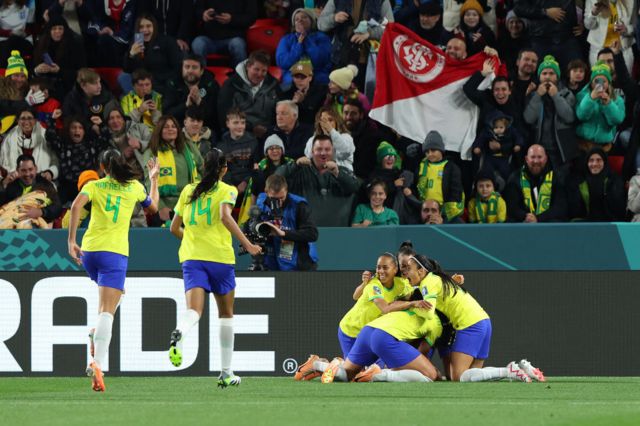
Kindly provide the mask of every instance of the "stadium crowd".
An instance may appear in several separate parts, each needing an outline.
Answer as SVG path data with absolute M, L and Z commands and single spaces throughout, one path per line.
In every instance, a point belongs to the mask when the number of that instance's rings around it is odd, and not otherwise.
M 84 184 L 99 177 L 98 157 L 109 147 L 120 151 L 148 188 L 151 181 L 144 166 L 154 156 L 160 164 L 158 213 L 147 216 L 139 206 L 132 216 L 132 226 L 169 226 L 181 189 L 202 177 L 205 155 L 218 147 L 230 162 L 224 182 L 237 187 L 239 195 L 234 213 L 242 224 L 273 173 L 284 176 L 290 193 L 304 197 L 316 226 L 365 226 L 412 224 L 599 221 L 640 221 L 640 88 L 638 84 L 638 3 L 631 0 L 532 0 L 264 0 L 40 0 L 3 0 L 0 4 L 0 61 L 5 67 L 0 78 L 0 228 L 65 227 L 68 208 Z M 490 57 L 466 82 L 462 92 L 480 111 L 470 160 L 452 148 L 446 136 L 432 130 L 420 141 L 410 140 L 369 118 L 375 83 L 375 56 L 386 24 L 398 21 L 458 61 L 484 50 Z M 488 89 L 480 83 L 493 73 Z

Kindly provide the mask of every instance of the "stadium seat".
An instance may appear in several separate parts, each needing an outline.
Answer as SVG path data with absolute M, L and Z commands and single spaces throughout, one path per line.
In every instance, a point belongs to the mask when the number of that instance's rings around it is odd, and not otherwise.
M 248 52 L 252 52 L 261 49 L 267 51 L 273 58 L 280 40 L 284 36 L 288 30 L 280 26 L 264 26 L 258 27 L 252 26 L 247 32 L 246 37 L 248 48 Z
M 282 70 L 280 67 L 276 66 L 270 66 L 268 70 L 269 74 L 270 74 L 279 81 L 281 81 L 282 77 Z
M 288 31 L 290 25 L 290 21 L 286 19 L 272 18 L 264 18 L 262 19 L 257 19 L 251 27 L 269 27 L 278 26 L 283 28 Z
M 213 53 L 215 54 L 210 54 L 206 55 L 206 61 L 207 65 L 214 66 L 221 66 L 228 67 L 230 64 L 230 57 L 229 55 L 219 54 Z
M 0 76 L 4 77 L 4 76 L 6 69 L 4 68 L 0 68 Z
M 98 67 L 92 69 L 99 74 L 101 78 L 108 86 L 108 87 L 114 96 L 117 96 L 121 94 L 122 90 L 118 82 L 118 76 L 124 71 L 120 68 L 112 67 Z
M 233 69 L 229 67 L 207 66 L 206 69 L 214 75 L 215 79 L 220 86 L 228 79 L 229 74 L 233 72 Z
M 624 156 L 609 156 L 608 159 L 608 164 L 611 171 L 616 174 L 620 176 L 622 176 L 622 171 L 624 160 Z

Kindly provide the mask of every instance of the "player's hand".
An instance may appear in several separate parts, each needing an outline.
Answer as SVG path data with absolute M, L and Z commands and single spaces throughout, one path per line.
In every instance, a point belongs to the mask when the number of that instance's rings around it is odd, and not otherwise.
M 463 285 L 464 283 L 464 276 L 461 274 L 454 274 L 453 276 L 452 274 L 452 279 L 459 285 Z
M 69 254 L 76 264 L 80 265 L 82 264 L 81 259 L 82 255 L 83 257 L 83 252 L 82 252 L 80 247 L 75 243 L 77 242 L 68 242 L 68 250 Z
M 424 300 L 419 300 L 415 301 L 411 301 L 411 307 L 414 308 L 421 309 L 425 309 L 429 310 L 433 308 L 433 305 L 428 302 Z
M 262 253 L 262 247 L 259 246 L 251 243 L 247 244 L 249 245 L 244 246 L 245 250 L 252 256 L 254 256 Z
M 362 283 L 367 283 L 371 280 L 372 276 L 372 273 L 369 271 L 364 271 L 362 274 Z
M 158 179 L 159 175 L 159 162 L 155 157 L 154 159 L 153 157 L 149 159 L 147 163 L 147 167 L 150 179 L 154 180 Z

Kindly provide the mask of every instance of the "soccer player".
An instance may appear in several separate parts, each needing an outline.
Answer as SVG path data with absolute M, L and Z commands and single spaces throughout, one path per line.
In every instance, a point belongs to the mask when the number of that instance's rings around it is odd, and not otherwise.
M 99 314 L 91 343 L 94 348 L 93 360 L 86 369 L 86 374 L 92 378 L 92 387 L 94 391 L 105 392 L 105 387 L 102 370 L 103 363 L 107 355 L 112 333 L 114 315 L 123 293 L 129 254 L 128 233 L 132 214 L 136 203 L 140 202 L 147 212 L 152 214 L 156 212 L 159 198 L 158 185 L 159 166 L 155 159 L 150 159 L 147 164 L 151 183 L 149 196 L 142 184 L 136 180 L 136 175 L 119 151 L 112 149 L 102 152 L 100 158 L 100 166 L 106 176 L 101 179 L 87 183 L 72 203 L 68 237 L 68 252 L 75 262 L 83 265 L 90 278 L 98 284 L 99 294 Z M 87 202 L 91 202 L 91 216 L 88 228 L 82 240 L 82 248 L 76 244 L 76 233 L 81 213 Z
M 227 160 L 220 149 L 213 149 L 205 156 L 205 174 L 200 182 L 187 185 L 182 191 L 175 207 L 175 213 L 170 229 L 175 236 L 182 240 L 179 251 L 179 259 L 182 264 L 187 310 L 179 319 L 175 330 L 171 333 L 169 357 L 173 365 L 180 366 L 182 362 L 182 341 L 193 326 L 197 324 L 202 314 L 207 293 L 213 292 L 217 304 L 220 321 L 220 346 L 222 371 L 218 379 L 218 386 L 240 385 L 241 378 L 235 375 L 231 369 L 231 365 L 234 343 L 233 318 L 234 290 L 236 286 L 234 265 L 235 257 L 232 242 L 232 235 L 237 238 L 249 254 L 256 255 L 262 252 L 261 247 L 251 243 L 242 232 L 232 217 L 232 210 L 236 202 L 238 192 L 235 187 L 224 183 L 221 179 L 227 171 Z
M 492 331 L 490 317 L 475 299 L 442 270 L 437 262 L 418 254 L 404 260 L 401 266 L 403 274 L 413 285 L 419 285 L 424 298 L 449 318 L 456 332 L 455 340 L 449 350 L 441 354 L 448 378 L 454 381 L 474 381 L 497 380 L 505 378 L 529 382 L 533 379 L 539 381 L 545 381 L 543 373 L 524 359 L 519 363 L 513 362 L 502 368 L 489 367 L 483 368 L 484 362 L 488 356 Z
M 396 276 L 399 270 L 399 266 L 396 257 L 391 253 L 384 253 L 378 258 L 376 268 L 376 276 L 369 280 L 367 274 L 363 272 L 363 283 L 357 287 L 354 293 L 355 304 L 344 316 L 338 326 L 338 338 L 344 358 L 346 358 L 355 342 L 358 335 L 364 326 L 373 320 L 387 313 L 406 309 L 416 304 L 415 303 L 398 299 L 407 299 L 413 294 L 413 289 L 406 279 Z M 310 380 L 322 374 L 328 367 L 328 362 L 312 354 L 307 361 L 301 365 L 294 376 L 295 380 Z M 339 365 L 344 359 L 336 357 L 331 363 Z

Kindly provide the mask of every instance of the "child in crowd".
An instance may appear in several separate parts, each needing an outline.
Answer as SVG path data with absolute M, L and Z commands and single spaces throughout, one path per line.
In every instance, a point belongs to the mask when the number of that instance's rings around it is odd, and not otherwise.
M 61 103 L 56 99 L 50 96 L 51 86 L 47 79 L 40 77 L 33 77 L 29 84 L 30 90 L 34 92 L 41 91 L 44 95 L 44 102 L 33 107 L 35 111 L 36 118 L 42 127 L 46 129 L 54 111 L 61 108 Z M 60 131 L 63 127 L 63 122 L 61 118 L 55 119 L 55 128 Z
M 369 101 L 365 95 L 360 93 L 353 82 L 358 73 L 358 68 L 354 65 L 348 65 L 348 66 L 334 70 L 329 75 L 328 91 L 327 98 L 324 105 L 331 107 L 341 116 L 343 115 L 343 108 L 347 101 L 351 99 L 356 99 L 360 101 L 367 114 L 370 109 L 370 105 Z
M 246 188 L 252 172 L 258 143 L 255 137 L 252 133 L 246 131 L 246 117 L 244 112 L 237 108 L 233 108 L 226 114 L 226 125 L 228 130 L 223 136 L 217 147 L 224 153 L 228 163 L 228 171 L 223 178 L 223 182 L 237 187 L 238 191 L 238 200 L 241 200 L 241 196 L 244 192 Z
M 450 223 L 462 222 L 460 218 L 464 211 L 464 195 L 460 169 L 456 164 L 444 159 L 445 149 L 442 137 L 438 131 L 430 131 L 423 142 L 422 150 L 425 156 L 419 165 L 417 189 L 422 201 L 429 199 L 436 200 L 443 207 L 445 222 Z
M 590 71 L 588 66 L 583 60 L 579 59 L 575 59 L 570 62 L 567 67 L 567 76 L 568 76 L 566 85 L 569 90 L 576 96 L 588 82 L 587 77 Z
M 359 204 L 356 208 L 352 222 L 352 227 L 363 227 L 387 225 L 399 225 L 399 218 L 397 214 L 393 209 L 387 208 L 384 205 L 387 195 L 387 187 L 384 181 L 380 180 L 374 180 L 368 185 L 367 190 L 369 198 L 369 204 Z
M 186 139 L 191 141 L 199 150 L 203 157 L 212 149 L 212 131 L 208 127 L 204 126 L 204 114 L 203 109 L 195 105 L 190 105 L 185 112 L 184 126 L 182 130 Z
M 497 172 L 505 183 L 511 173 L 510 158 L 512 153 L 519 152 L 524 142 L 518 131 L 512 125 L 512 118 L 498 110 L 496 110 L 487 117 L 485 130 L 477 137 L 472 146 L 472 152 L 480 162 L 479 168 L 491 172 Z
M 135 123 L 143 123 L 152 131 L 162 115 L 162 95 L 153 90 L 152 81 L 152 75 L 149 71 L 142 69 L 138 69 L 132 73 L 132 79 L 133 89 L 121 99 L 121 106 L 124 113 Z
M 493 31 L 482 21 L 482 17 L 485 11 L 483 7 L 478 0 L 466 0 L 462 5 L 460 9 L 461 21 L 459 26 L 454 31 L 454 35 L 463 39 L 466 42 L 468 57 L 482 51 L 487 46 L 496 47 L 496 40 Z
M 495 189 L 493 174 L 483 171 L 477 175 L 474 185 L 475 196 L 468 202 L 468 219 L 469 223 L 504 223 L 506 220 L 506 203 L 499 193 Z

